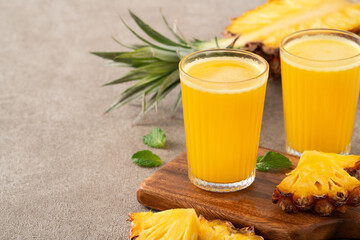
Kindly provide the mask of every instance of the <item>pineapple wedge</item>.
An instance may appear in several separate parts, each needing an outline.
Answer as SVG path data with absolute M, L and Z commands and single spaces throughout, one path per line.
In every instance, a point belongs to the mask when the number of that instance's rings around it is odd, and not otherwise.
M 264 57 L 270 63 L 270 78 L 275 79 L 280 78 L 279 46 L 282 38 L 294 32 L 301 30 L 315 28 L 330 28 L 351 31 L 360 35 L 360 0 L 269 0 L 267 3 L 238 17 L 233 19 L 231 23 L 225 30 L 225 36 L 229 37 L 234 36 L 239 36 L 236 42 L 235 46 L 243 46 L 243 49 L 256 53 Z
M 358 180 L 360 168 L 360 156 L 351 155 L 347 156 L 330 153 L 326 153 L 314 151 L 305 151 L 302 155 L 297 166 L 294 170 L 287 174 L 288 175 L 277 187 L 273 195 L 273 202 L 278 204 L 285 212 L 290 212 L 313 210 L 322 216 L 328 216 L 335 210 L 345 211 L 347 206 L 355 207 L 360 205 L 360 181 Z
M 253 228 L 249 228 L 237 229 L 229 222 L 219 220 L 209 221 L 202 217 L 198 218 L 194 209 L 172 209 L 166 211 L 155 213 L 149 212 L 131 213 L 128 220 L 132 222 L 129 237 L 130 240 L 141 240 L 145 239 L 158 240 L 263 240 L 262 237 L 255 235 Z

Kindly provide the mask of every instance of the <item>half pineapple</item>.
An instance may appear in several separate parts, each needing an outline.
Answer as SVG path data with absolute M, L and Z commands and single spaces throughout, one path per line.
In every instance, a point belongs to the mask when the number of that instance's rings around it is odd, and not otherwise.
M 351 31 L 360 34 L 360 0 L 269 0 L 267 3 L 238 17 L 233 19 L 231 23 L 225 30 L 225 35 L 229 37 L 234 36 L 240 36 L 237 40 L 236 45 L 244 46 L 244 49 L 260 54 L 268 60 L 270 64 L 272 77 L 280 77 L 280 68 L 278 50 L 281 40 L 286 36 L 294 32 L 301 30 L 315 28 L 327 28 Z
M 149 212 L 131 213 L 128 220 L 131 221 L 131 228 L 129 236 L 129 239 L 134 240 L 195 240 L 262 240 L 262 237 L 255 235 L 253 228 L 249 228 L 237 229 L 229 222 L 217 220 L 209 221 L 202 217 L 198 218 L 194 209 L 172 209 L 166 211 L 155 213 Z

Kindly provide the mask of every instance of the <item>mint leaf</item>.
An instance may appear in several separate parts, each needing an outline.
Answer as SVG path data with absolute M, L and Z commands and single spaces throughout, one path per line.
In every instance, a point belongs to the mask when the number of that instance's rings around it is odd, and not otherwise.
M 147 145 L 148 146 L 155 148 L 159 148 L 163 147 L 166 148 L 165 144 L 166 140 L 166 136 L 164 132 L 164 131 L 159 128 L 154 128 L 150 133 L 144 136 L 143 137 L 143 143 Z
M 293 165 L 292 164 L 288 158 L 279 153 L 271 151 L 269 151 L 263 156 L 259 156 L 257 159 L 256 169 L 260 171 L 266 172 L 272 169 L 288 168 Z
M 160 158 L 160 157 L 148 150 L 142 150 L 144 151 L 139 151 L 132 155 L 132 161 L 136 164 L 142 167 L 155 167 L 160 166 L 163 162 Z

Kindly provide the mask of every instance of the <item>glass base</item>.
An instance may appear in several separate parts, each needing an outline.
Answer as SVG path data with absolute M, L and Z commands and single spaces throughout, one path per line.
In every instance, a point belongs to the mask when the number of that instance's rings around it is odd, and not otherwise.
M 228 183 L 218 183 L 208 182 L 195 177 L 191 172 L 190 169 L 188 175 L 191 182 L 196 186 L 204 190 L 205 190 L 213 192 L 232 192 L 241 190 L 251 185 L 255 179 L 255 169 L 248 178 L 238 182 Z
M 292 148 L 291 148 L 289 144 L 286 144 L 286 152 L 289 154 L 294 155 L 300 157 L 301 157 L 302 153 L 297 151 Z M 350 153 L 351 147 L 351 143 L 349 143 L 348 147 L 347 145 L 344 151 L 337 154 L 345 155 L 349 155 Z
M 289 146 L 287 144 L 286 148 L 286 152 L 289 154 L 296 156 L 301 157 L 302 153 L 297 151 L 293 149 Z

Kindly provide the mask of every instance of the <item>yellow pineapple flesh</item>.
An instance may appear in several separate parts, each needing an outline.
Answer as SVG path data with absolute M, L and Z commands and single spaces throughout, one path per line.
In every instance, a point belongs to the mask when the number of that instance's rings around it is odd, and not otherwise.
M 334 210 L 345 211 L 347 206 L 355 207 L 360 205 L 360 183 L 359 179 L 360 165 L 360 156 L 351 155 L 347 156 L 331 153 L 326 153 L 314 151 L 305 151 L 302 155 L 296 168 L 287 175 L 277 187 L 273 195 L 273 202 L 278 204 L 285 212 L 296 212 L 299 210 L 306 211 L 311 209 L 323 216 L 329 216 Z
M 280 77 L 279 45 L 283 37 L 300 30 L 315 28 L 330 28 L 351 31 L 360 35 L 360 0 L 269 0 L 266 4 L 249 11 L 238 17 L 233 19 L 231 23 L 225 30 L 225 35 L 229 37 L 239 36 L 236 41 L 235 45 L 247 50 L 263 56 L 270 64 L 270 78 L 275 79 Z
M 156 213 L 149 212 L 131 213 L 128 219 L 132 222 L 131 225 L 131 229 L 129 239 L 134 240 L 156 239 L 163 240 L 169 239 L 180 240 L 197 240 L 198 236 L 199 220 L 194 209 L 173 209 L 165 211 Z
M 255 235 L 253 228 L 249 227 L 248 228 L 236 229 L 231 223 L 227 221 L 215 220 L 211 221 L 207 221 L 204 217 L 200 216 L 200 235 L 199 240 L 262 240 L 264 239 L 260 236 Z
M 227 240 L 263 240 L 263 237 L 255 235 L 253 228 L 248 228 L 236 229 L 230 222 L 218 220 L 208 221 L 201 216 L 198 218 L 194 209 L 173 209 L 156 213 L 149 212 L 131 213 L 128 220 L 131 221 L 131 228 L 129 236 L 129 240 L 142 240 L 146 239 L 151 240 Z

